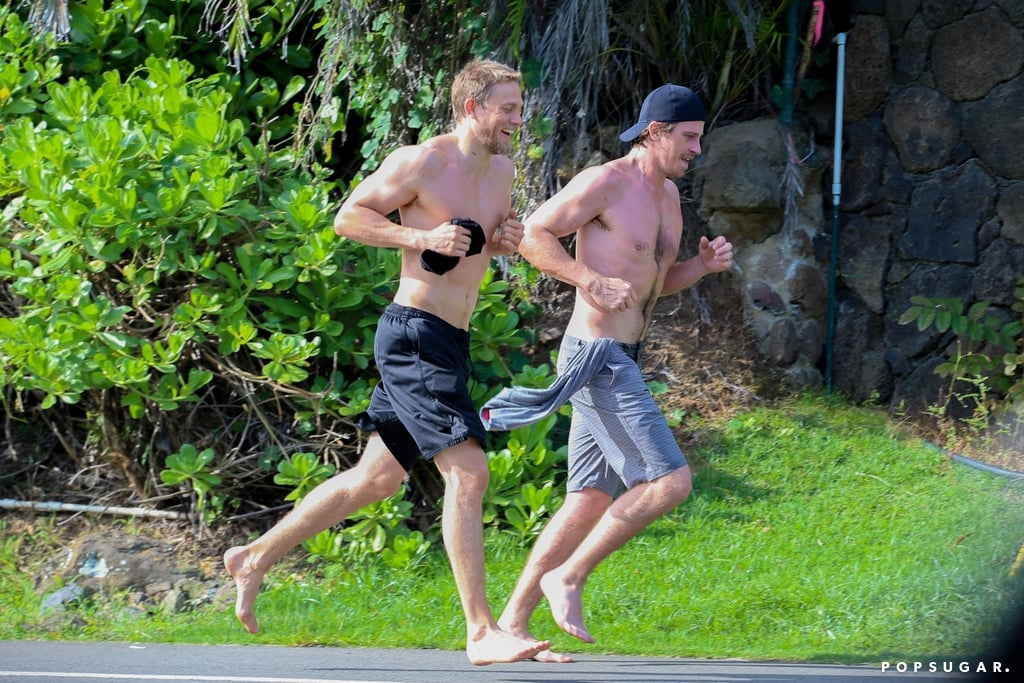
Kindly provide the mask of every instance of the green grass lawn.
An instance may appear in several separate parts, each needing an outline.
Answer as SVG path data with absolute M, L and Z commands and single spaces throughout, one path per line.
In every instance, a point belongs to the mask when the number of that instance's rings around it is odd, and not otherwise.
M 1010 572 L 1024 533 L 1024 482 L 993 475 L 955 462 L 926 443 L 905 436 L 884 413 L 814 397 L 744 414 L 721 424 L 702 424 L 701 450 L 690 454 L 698 467 L 691 498 L 601 565 L 588 583 L 585 596 L 587 625 L 598 641 L 587 646 L 558 631 L 542 602 L 531 625 L 538 636 L 552 638 L 556 649 L 573 652 L 852 663 L 981 656 L 997 643 L 1003 620 L 1021 608 L 1024 577 Z M 439 549 L 413 571 L 394 571 L 378 563 L 351 568 L 285 562 L 269 574 L 257 606 L 263 633 L 250 637 L 235 621 L 231 610 L 206 608 L 182 615 L 111 616 L 122 613 L 99 606 L 78 609 L 56 626 L 38 614 L 40 597 L 31 590 L 31 566 L 43 558 L 18 557 L 20 543 L 8 537 L 0 541 L 0 639 L 48 638 L 462 649 L 465 625 L 448 565 Z M 489 591 L 496 613 L 502 608 L 527 554 L 510 539 L 494 531 L 487 536 Z

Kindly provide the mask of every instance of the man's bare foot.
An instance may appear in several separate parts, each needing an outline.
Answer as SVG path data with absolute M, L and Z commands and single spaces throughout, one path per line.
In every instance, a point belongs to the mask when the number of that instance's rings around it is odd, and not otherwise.
M 574 662 L 573 658 L 565 654 L 548 649 L 540 651 L 530 659 L 540 663 L 558 663 L 556 664 L 570 663 Z
M 571 635 L 587 643 L 593 643 L 594 639 L 583 624 L 582 607 L 582 587 L 570 586 L 565 584 L 561 578 L 550 571 L 540 579 L 540 586 L 549 604 L 554 619 L 558 626 Z
M 496 663 L 505 663 L 525 660 L 533 658 L 540 652 L 546 650 L 550 647 L 550 641 L 527 640 L 513 636 L 500 630 L 491 630 L 478 640 L 467 641 L 467 656 L 472 664 L 481 666 Z
M 574 660 L 569 656 L 562 653 L 556 652 L 550 649 L 546 649 L 539 652 L 532 657 L 533 660 L 542 663 L 572 663 Z M 499 628 L 513 636 L 528 642 L 539 642 L 539 639 L 532 635 L 528 630 L 504 624 L 499 620 Z
M 235 614 L 238 619 L 250 633 L 257 633 L 259 629 L 254 610 L 254 605 L 264 574 L 246 563 L 248 551 L 245 546 L 235 546 L 226 551 L 223 557 L 224 566 L 235 581 L 237 593 L 236 597 Z

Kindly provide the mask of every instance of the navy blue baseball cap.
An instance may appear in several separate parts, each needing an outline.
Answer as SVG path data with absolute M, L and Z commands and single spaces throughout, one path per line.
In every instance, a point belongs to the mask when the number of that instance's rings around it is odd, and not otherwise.
M 704 121 L 706 117 L 705 109 L 699 97 L 689 88 L 673 84 L 666 84 L 655 89 L 646 97 L 641 108 L 639 119 L 636 124 L 620 134 L 620 141 L 629 142 L 640 136 L 651 122 L 661 122 L 666 123 L 686 121 Z

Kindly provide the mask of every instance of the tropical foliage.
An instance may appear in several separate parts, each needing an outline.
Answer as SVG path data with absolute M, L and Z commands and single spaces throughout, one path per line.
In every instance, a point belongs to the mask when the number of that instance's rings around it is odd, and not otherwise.
M 557 167 L 578 162 L 593 128 L 631 119 L 648 85 L 667 80 L 692 84 L 725 117 L 767 107 L 781 59 L 780 7 L 754 0 L 721 2 L 441 0 L 435 3 L 360 1 L 36 0 L 0 9 L 0 397 L 5 407 L 3 467 L 0 488 L 29 498 L 61 490 L 65 499 L 186 507 L 199 525 L 258 513 L 297 498 L 358 455 L 362 444 L 352 418 L 365 407 L 376 377 L 371 361 L 375 321 L 395 285 L 399 254 L 336 239 L 330 223 L 339 200 L 396 145 L 436 133 L 449 124 L 448 84 L 452 73 L 471 56 L 490 56 L 517 64 L 524 72 L 529 123 L 516 156 L 523 178 L 516 204 L 524 208 L 558 184 Z M 509 382 L 544 382 L 550 372 L 531 367 L 523 351 L 532 343 L 530 287 L 537 273 L 511 259 L 484 282 L 473 326 L 476 399 Z M 562 452 L 552 447 L 560 422 L 554 421 L 497 440 L 486 518 L 520 537 L 529 537 L 556 502 Z M 403 524 L 438 502 L 436 474 L 414 470 L 406 507 L 387 500 L 347 531 L 348 547 L 388 551 L 393 563 L 413 562 L 431 534 L 429 524 Z M 337 544 L 325 537 L 314 544 L 330 557 Z
M 999 448 L 1004 444 L 1019 445 L 1024 439 L 1019 415 L 1024 407 L 1024 277 L 1014 289 L 1014 301 L 1008 311 L 994 306 L 988 301 L 978 301 L 968 307 L 961 299 L 912 296 L 911 305 L 899 319 L 902 324 L 915 324 L 919 331 L 932 328 L 953 338 L 948 359 L 934 367 L 935 374 L 948 379 L 945 403 L 932 407 L 941 419 L 961 411 L 967 414 L 958 424 L 954 422 L 949 437 L 955 448 L 957 437 L 980 437 L 984 446 Z M 956 435 L 958 425 L 961 430 L 965 435 Z

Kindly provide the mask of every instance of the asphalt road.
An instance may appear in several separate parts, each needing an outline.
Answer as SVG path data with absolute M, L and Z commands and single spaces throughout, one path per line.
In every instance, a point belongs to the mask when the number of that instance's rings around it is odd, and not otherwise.
M 881 666 L 856 666 L 586 655 L 574 663 L 561 665 L 530 662 L 478 667 L 469 664 L 462 652 L 431 650 L 387 650 L 315 647 L 185 645 L 150 643 L 101 643 L 41 641 L 0 641 L 0 683 L 94 683 L 101 681 L 128 683 L 179 681 L 238 683 L 626 683 L 883 683 L 895 680 L 929 683 L 933 681 L 976 681 L 979 665 L 989 674 L 983 680 L 1019 681 L 1019 672 L 992 672 L 996 662 L 919 662 L 920 671 L 914 671 L 915 662 L 892 662 L 884 672 Z M 957 671 L 964 666 L 973 670 L 969 675 Z M 952 666 L 954 673 L 942 672 Z

